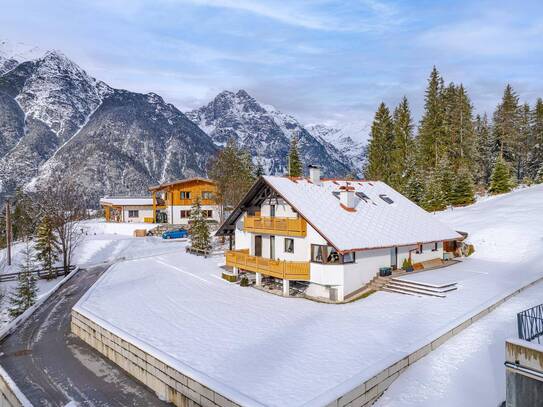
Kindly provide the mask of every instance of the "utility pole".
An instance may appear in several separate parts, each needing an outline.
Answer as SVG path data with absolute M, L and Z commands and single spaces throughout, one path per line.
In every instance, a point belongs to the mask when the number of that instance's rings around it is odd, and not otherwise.
M 5 205 L 6 215 L 6 232 L 7 254 L 7 263 L 9 267 L 11 264 L 11 241 L 12 237 L 11 234 L 12 230 L 11 225 L 11 211 L 10 206 L 9 199 L 6 199 Z

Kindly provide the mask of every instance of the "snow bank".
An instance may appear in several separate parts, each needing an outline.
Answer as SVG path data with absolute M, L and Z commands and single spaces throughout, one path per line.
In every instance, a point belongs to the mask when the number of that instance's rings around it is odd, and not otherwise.
M 98 220 L 93 220 L 81 222 L 81 226 L 87 234 L 92 235 L 107 234 L 118 235 L 133 236 L 134 231 L 137 229 L 143 229 L 148 230 L 152 229 L 158 225 L 150 223 L 121 223 L 107 222 L 103 219 L 96 219 Z
M 445 298 L 424 298 L 379 292 L 357 302 L 341 305 L 321 304 L 302 299 L 284 298 L 230 284 L 220 279 L 222 258 L 203 259 L 183 252 L 124 262 L 107 272 L 78 303 L 75 309 L 86 317 L 100 321 L 119 335 L 195 379 L 234 400 L 254 400 L 254 405 L 283 406 L 318 406 L 326 404 L 490 305 L 543 276 L 539 260 L 543 252 L 543 224 L 540 213 L 543 196 L 543 186 L 537 186 L 465 208 L 436 215 L 456 229 L 468 231 L 477 251 L 475 255 L 459 264 L 430 272 L 438 279 L 447 280 L 454 276 L 460 288 Z

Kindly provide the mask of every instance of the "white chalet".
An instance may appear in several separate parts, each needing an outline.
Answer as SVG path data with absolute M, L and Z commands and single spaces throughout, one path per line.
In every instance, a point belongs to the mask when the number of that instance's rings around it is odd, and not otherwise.
M 289 294 L 290 281 L 304 281 L 307 286 L 304 292 L 307 296 L 341 301 L 371 281 L 378 273 L 381 267 L 400 268 L 405 258 L 415 263 L 442 258 L 444 242 L 459 240 L 463 237 L 383 182 L 378 181 L 321 179 L 319 168 L 310 167 L 310 178 L 298 178 L 267 176 L 260 177 L 216 233 L 230 238 L 231 250 L 226 252 L 226 265 L 232 268 L 235 275 L 239 270 L 255 273 L 257 285 L 262 283 L 262 275 L 282 279 L 284 296 Z

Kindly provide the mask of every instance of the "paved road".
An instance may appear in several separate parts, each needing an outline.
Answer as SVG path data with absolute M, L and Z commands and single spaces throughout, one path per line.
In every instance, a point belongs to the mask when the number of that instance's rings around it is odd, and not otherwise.
M 71 308 L 105 270 L 108 266 L 98 266 L 81 270 L 55 294 L 50 298 L 21 326 L 0 345 L 1 352 L 0 363 L 7 371 L 30 401 L 36 406 L 64 406 L 72 400 L 81 406 L 171 406 L 159 400 L 156 395 L 141 384 L 128 376 L 125 372 L 108 361 L 78 338 L 69 332 Z

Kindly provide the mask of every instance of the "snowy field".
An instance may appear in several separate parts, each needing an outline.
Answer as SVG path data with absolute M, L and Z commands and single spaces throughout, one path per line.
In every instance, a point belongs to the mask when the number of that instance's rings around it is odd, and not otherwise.
M 118 263 L 104 275 L 76 306 L 78 311 L 192 377 L 228 397 L 245 405 L 292 406 L 324 405 L 347 392 L 391 364 L 424 345 L 511 292 L 543 276 L 539 260 L 543 254 L 543 223 L 541 213 L 543 186 L 537 186 L 480 202 L 470 207 L 443 212 L 436 216 L 457 229 L 470 233 L 470 241 L 475 244 L 476 253 L 458 265 L 417 274 L 438 282 L 456 280 L 460 287 L 445 298 L 418 297 L 379 292 L 351 304 L 335 305 L 317 303 L 302 299 L 284 298 L 228 283 L 220 278 L 222 258 L 205 259 L 187 254 L 183 251 Z M 496 357 L 501 361 L 504 353 L 502 348 Z M 485 346 L 483 336 L 479 343 L 470 345 Z
M 139 223 L 123 224 L 107 223 L 101 220 L 82 221 L 81 227 L 85 236 L 75 251 L 72 263 L 80 267 L 87 267 L 101 263 L 115 261 L 121 259 L 141 258 L 162 253 L 169 253 L 178 251 L 183 247 L 183 243 L 178 241 L 164 241 L 163 239 L 154 237 L 134 238 L 132 233 L 136 229 L 149 229 L 156 225 Z M 12 248 L 12 266 L 7 266 L 6 249 L 0 250 L 0 273 L 12 273 L 19 272 L 19 266 L 23 260 L 21 252 L 25 249 L 26 243 L 16 243 Z M 0 328 L 11 320 L 8 314 L 9 302 L 9 294 L 15 289 L 17 281 L 0 283 L 0 293 L 5 293 L 5 298 L 0 304 Z M 38 298 L 46 294 L 64 277 L 60 277 L 49 281 L 41 279 L 37 281 L 38 289 Z M 61 266 L 62 262 L 57 262 L 56 266 Z M 39 264 L 35 266 L 40 269 Z
M 463 406 L 498 407 L 505 399 L 505 339 L 517 336 L 516 314 L 525 309 L 543 303 L 543 281 L 513 297 L 480 320 L 410 367 L 398 378 L 378 401 L 374 407 L 452 407 Z

